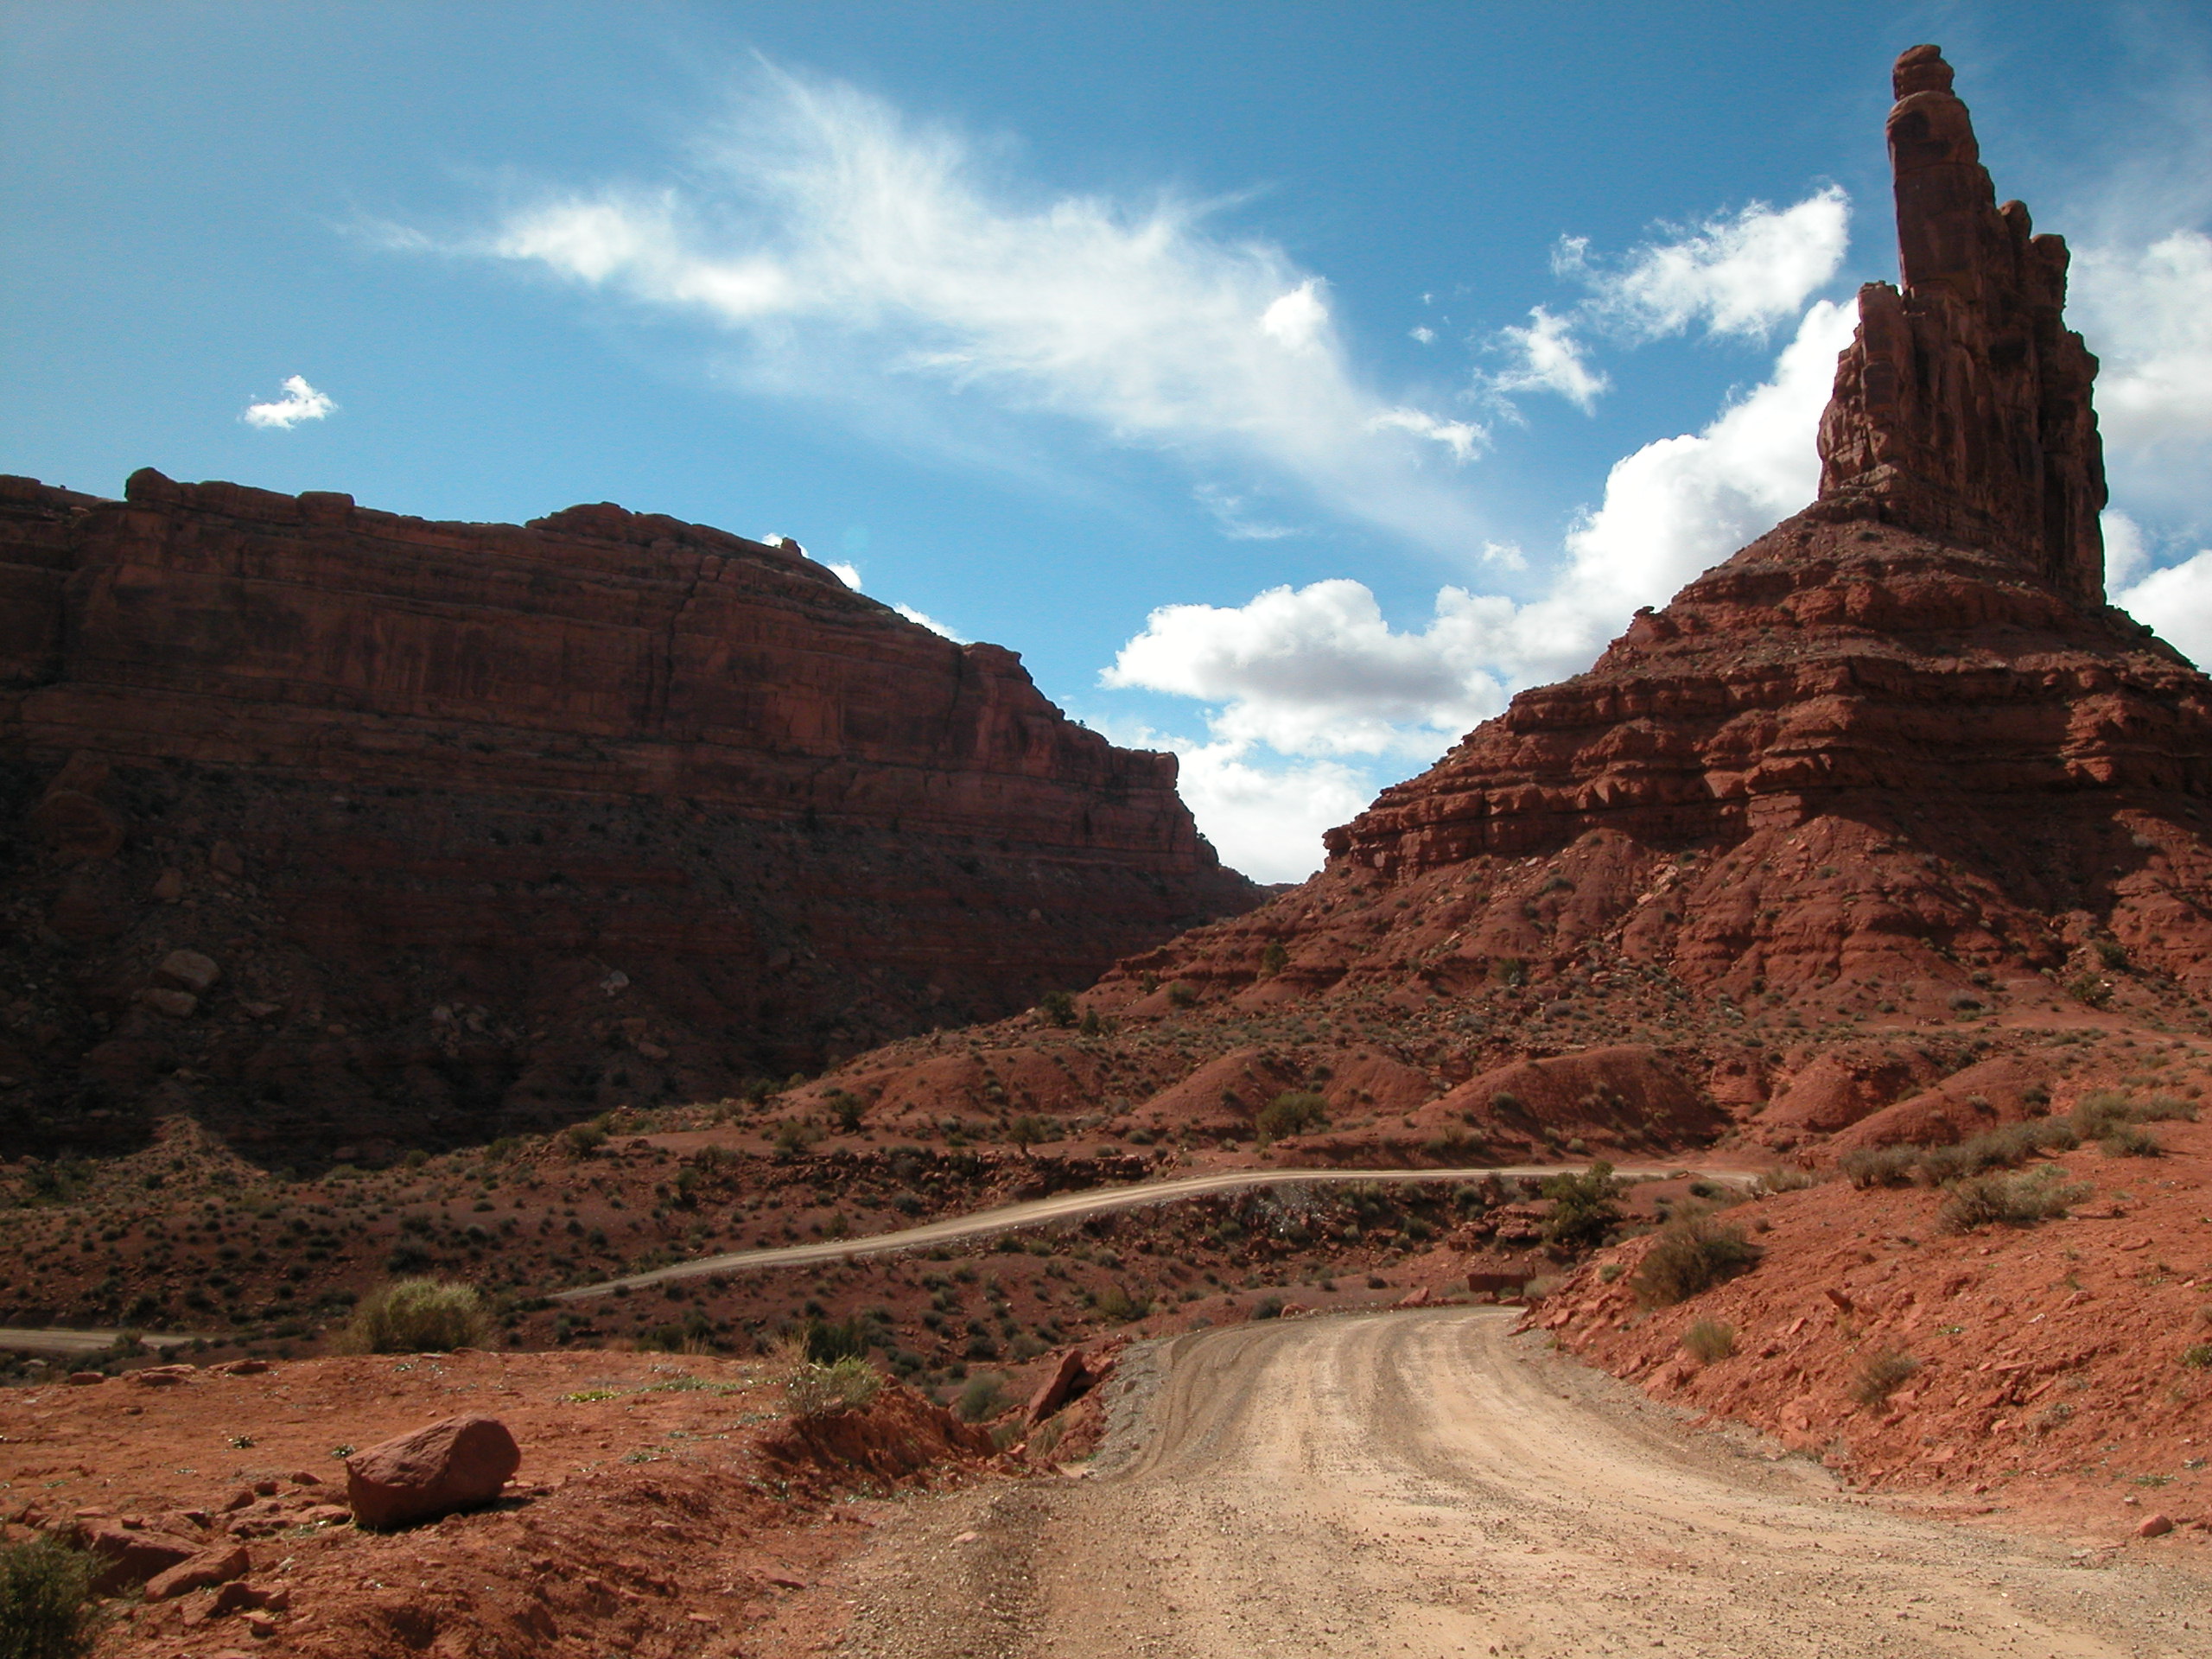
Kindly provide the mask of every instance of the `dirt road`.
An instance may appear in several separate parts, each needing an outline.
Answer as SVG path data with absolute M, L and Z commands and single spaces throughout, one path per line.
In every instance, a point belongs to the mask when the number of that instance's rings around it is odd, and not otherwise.
M 1471 1182 L 1491 1177 L 1547 1176 L 1582 1170 L 1585 1165 L 1528 1165 L 1470 1168 L 1241 1170 L 1077 1191 L 951 1217 L 884 1234 L 721 1254 L 560 1292 L 556 1300 L 581 1300 L 608 1295 L 618 1287 L 635 1287 L 707 1274 L 811 1264 L 942 1244 L 1018 1229 L 1252 1186 L 1343 1182 Z M 1627 1179 L 1663 1176 L 1674 1172 L 1669 1166 L 1622 1166 L 1615 1173 Z M 1744 1184 L 1756 1178 L 1742 1170 L 1697 1170 L 1707 1179 Z
M 1826 1471 L 1798 1458 L 1774 1460 L 1749 1440 L 1692 1433 L 1632 1389 L 1510 1334 L 1512 1311 L 1467 1308 L 1239 1325 L 1178 1340 L 1163 1355 L 1167 1374 L 1135 1425 L 1116 1428 L 1092 1478 L 994 1485 L 918 1504 L 890 1522 L 834 1592 L 855 1602 L 845 1659 L 1089 1659 L 1385 1656 L 1659 1654 L 1730 1659 L 1811 1656 L 2164 1656 L 2212 1654 L 2212 1582 L 2191 1569 L 2131 1556 L 2097 1568 L 2073 1561 L 2063 1543 L 2009 1540 L 1843 1497 Z

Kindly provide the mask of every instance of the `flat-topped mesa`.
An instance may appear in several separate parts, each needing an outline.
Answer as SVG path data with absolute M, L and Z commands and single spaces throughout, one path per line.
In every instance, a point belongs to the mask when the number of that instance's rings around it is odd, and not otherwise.
M 1936 47 L 1922 45 L 1902 54 L 1892 72 L 1896 99 L 1885 125 L 1894 176 L 1902 288 L 1874 283 L 1860 289 L 1859 332 L 1840 359 L 1833 397 L 1820 424 L 1821 498 L 1828 511 L 1876 518 L 1942 539 L 2011 555 L 2078 603 L 2103 601 L 2103 556 L 2098 516 L 2107 499 L 2101 447 L 2090 394 L 2098 363 L 2062 320 L 2069 252 L 2059 236 L 2033 234 L 2027 208 L 2017 200 L 1997 205 L 1965 104 L 1952 92 L 1953 71 Z

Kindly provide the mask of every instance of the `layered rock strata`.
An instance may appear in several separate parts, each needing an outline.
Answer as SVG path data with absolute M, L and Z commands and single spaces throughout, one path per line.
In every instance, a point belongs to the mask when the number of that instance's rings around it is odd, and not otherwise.
M 1255 1134 L 1259 1107 L 1279 1090 L 1307 1090 L 1367 1149 L 1635 1150 L 1751 1123 L 1770 1145 L 1818 1145 L 1847 1130 L 1923 1136 L 2036 1109 L 2064 1067 L 2044 1047 L 2101 1027 L 2212 1029 L 2212 680 L 2104 599 L 2096 514 L 2106 497 L 2091 390 L 2096 363 L 2062 320 L 2066 249 L 1995 196 L 1941 54 L 1918 47 L 1897 60 L 1887 136 L 1895 168 L 1901 283 L 1868 285 L 1818 438 L 1823 477 L 1815 502 L 1630 624 L 1588 673 L 1522 694 L 1429 769 L 1327 836 L 1327 868 L 1291 894 L 1124 962 L 1087 1001 L 1145 1034 L 1067 1065 L 1118 1089 L 1142 1133 Z M 861 1071 L 887 1109 L 944 1114 L 961 1105 L 949 1060 L 899 1049 Z M 1066 1093 L 1007 1054 L 964 1058 L 1042 1103 Z M 1594 1078 L 1538 1091 L 1516 1067 L 1601 1057 Z M 1718 1115 L 1700 1119 L 1656 1078 L 1688 1078 Z
M 310 1154 L 487 1134 L 666 1096 L 726 1093 L 754 1072 L 780 1076 L 907 1030 L 999 1014 L 1257 894 L 1217 861 L 1176 795 L 1173 757 L 1121 750 L 1062 716 L 1003 648 L 950 643 L 855 592 L 800 551 L 601 504 L 518 525 L 435 524 L 359 508 L 346 497 L 177 484 L 146 470 L 117 503 L 16 480 L 0 481 L 0 766 L 15 852 L 7 955 L 21 984 L 0 1034 L 0 1092 L 11 1137 L 25 1144 L 175 1107 Z

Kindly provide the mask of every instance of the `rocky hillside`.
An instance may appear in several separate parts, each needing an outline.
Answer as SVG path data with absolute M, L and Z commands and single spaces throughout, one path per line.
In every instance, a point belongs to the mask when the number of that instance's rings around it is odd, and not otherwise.
M 1119 1035 L 1066 1041 L 1064 1058 L 1022 1060 L 1021 1043 L 901 1046 L 855 1067 L 852 1084 L 893 1113 L 1061 1111 L 1098 1096 L 1139 1130 L 1250 1139 L 1261 1108 L 1283 1091 L 1321 1095 L 1334 1140 L 1524 1154 L 1550 1147 L 1634 1147 L 1728 1137 L 1816 1154 L 1830 1135 L 1934 1135 L 1967 1112 L 2018 1116 L 2049 1086 L 2044 1051 L 2065 1030 L 2130 1024 L 2203 1029 L 2212 978 L 2212 681 L 2103 598 L 2098 518 L 2106 492 L 2090 392 L 2096 364 L 2062 320 L 2067 251 L 2016 202 L 1998 206 L 1948 66 L 1932 47 L 1900 59 L 1888 135 L 1896 170 L 1902 285 L 1868 284 L 1819 437 L 1824 476 L 1817 501 L 1630 625 L 1589 673 L 1522 695 L 1433 766 L 1331 835 L 1325 872 L 1260 908 L 1127 959 L 1085 1001 Z
M 0 820 L 9 866 L 0 978 L 0 1152 L 130 1144 L 149 1117 L 185 1111 L 277 1161 L 378 1158 L 407 1145 L 462 1142 L 666 1097 L 710 1098 L 917 1030 L 1000 1015 L 1259 894 L 1217 861 L 1176 795 L 1173 758 L 1116 749 L 1050 705 L 1007 650 L 949 642 L 849 588 L 799 550 L 601 504 L 520 525 L 434 524 L 360 508 L 342 494 L 286 497 L 226 484 L 181 485 L 142 470 L 119 502 L 0 480 Z

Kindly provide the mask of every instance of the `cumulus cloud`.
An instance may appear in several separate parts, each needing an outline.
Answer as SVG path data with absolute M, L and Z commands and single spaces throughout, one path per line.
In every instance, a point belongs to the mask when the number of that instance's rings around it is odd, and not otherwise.
M 903 618 L 957 644 L 970 643 L 969 639 L 948 626 L 918 609 L 904 604 L 895 604 L 891 607 Z
M 920 610 L 902 603 L 893 603 L 889 607 L 903 618 L 957 644 L 971 643 L 968 638 Z M 850 562 L 823 561 L 823 566 L 836 575 L 847 588 L 857 593 L 865 591 L 861 574 L 857 565 Z M 782 544 L 785 539 L 779 536 L 765 538 L 770 544 Z
M 1165 691 L 1223 706 L 1211 721 L 1215 737 L 1240 746 L 1261 742 L 1285 755 L 1373 754 L 1434 748 L 1438 735 L 1453 735 L 1503 705 L 1500 683 L 1482 664 L 1485 644 L 1512 604 L 1446 586 L 1438 596 L 1434 618 L 1421 632 L 1392 631 L 1368 587 L 1341 578 L 1267 590 L 1240 607 L 1176 604 L 1156 609 L 1101 677 L 1106 686 Z
M 511 208 L 489 232 L 457 245 L 641 307 L 697 318 L 737 344 L 741 371 L 777 392 L 911 407 L 918 387 L 932 391 L 938 418 L 903 426 L 948 431 L 978 400 L 995 409 L 1066 416 L 1119 442 L 1178 453 L 1196 466 L 1255 463 L 1337 512 L 1441 550 L 1478 535 L 1471 503 L 1421 468 L 1424 453 L 1465 460 L 1479 442 L 1475 428 L 1377 394 L 1351 369 L 1320 278 L 1299 270 L 1280 248 L 1220 228 L 1218 207 L 1166 196 L 1144 203 L 1027 192 L 958 132 L 911 122 L 888 104 L 847 86 L 765 70 L 734 118 L 704 140 L 681 184 L 552 192 Z M 401 232 L 391 245 L 420 246 L 423 238 Z
M 1571 527 L 1545 593 L 1524 603 L 1446 585 L 1421 627 L 1394 629 L 1367 586 L 1345 577 L 1268 589 L 1241 606 L 1173 605 L 1157 608 L 1102 676 L 1103 684 L 1187 696 L 1207 705 L 1208 742 L 1179 751 L 1193 756 L 1185 791 L 1202 826 L 1226 849 L 1232 837 L 1211 814 L 1237 812 L 1235 842 L 1271 869 L 1315 868 L 1319 844 L 1262 780 L 1281 777 L 1283 798 L 1326 802 L 1341 823 L 1357 809 L 1347 793 L 1381 761 L 1426 761 L 1503 706 L 1512 690 L 1583 670 L 1639 605 L 1662 603 L 1684 583 L 1812 499 L 1819 480 L 1813 435 L 1855 321 L 1855 308 L 1820 301 L 1808 308 L 1768 379 L 1734 398 L 1701 429 L 1647 444 L 1611 467 L 1601 502 Z M 1521 548 L 1491 542 L 1480 552 L 1484 562 L 1514 569 L 1527 562 Z M 1269 751 L 1291 763 L 1270 767 Z
M 303 377 L 294 375 L 282 382 L 283 396 L 272 401 L 251 403 L 240 416 L 248 424 L 263 429 L 288 429 L 304 421 L 324 419 L 338 407 L 331 397 L 312 386 Z
M 1702 324 L 1708 334 L 1763 338 L 1778 323 L 1800 315 L 1808 300 L 1834 278 L 1848 246 L 1850 199 L 1840 188 L 1831 185 L 1789 207 L 1778 210 L 1754 200 L 1734 215 L 1713 218 L 1667 240 L 1644 245 L 1612 269 L 1591 264 L 1583 238 L 1567 240 L 1554 267 L 1580 273 L 1592 290 L 1589 313 L 1634 338 L 1657 339 Z
M 2212 235 L 2183 229 L 2145 245 L 2115 245 L 2083 250 L 2075 257 L 2070 281 L 2070 318 L 2101 359 L 2095 400 L 2116 486 L 2171 506 L 2204 512 L 2204 480 L 2212 474 Z
M 850 589 L 858 592 L 862 590 L 861 578 L 856 565 L 848 562 L 823 561 L 824 566 L 838 577 Z
M 2201 667 L 2212 662 L 2212 549 L 2201 549 L 2183 561 L 2148 573 L 2129 586 L 2112 589 L 2112 601 L 2145 623 Z

